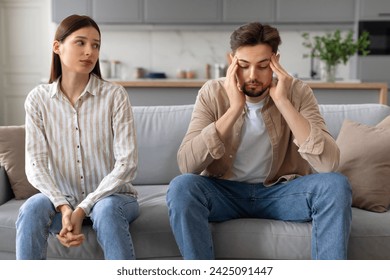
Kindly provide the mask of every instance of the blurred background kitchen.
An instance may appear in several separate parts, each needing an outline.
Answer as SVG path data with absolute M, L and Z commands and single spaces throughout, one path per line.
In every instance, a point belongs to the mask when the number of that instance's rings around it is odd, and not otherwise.
M 257 21 L 277 26 L 281 34 L 282 42 L 280 49 L 282 66 L 292 75 L 311 82 L 318 82 L 320 78 L 318 61 L 302 57 L 309 52 L 302 44 L 302 33 L 307 32 L 312 36 L 319 35 L 339 29 L 343 31 L 353 30 L 357 36 L 359 29 L 359 24 L 364 21 L 373 21 L 380 24 L 390 22 L 390 1 L 384 0 L 179 0 L 0 0 L 0 125 L 18 125 L 24 123 L 24 114 L 23 103 L 28 92 L 39 83 L 47 81 L 50 72 L 51 46 L 57 23 L 66 16 L 73 13 L 91 15 L 98 23 L 102 32 L 102 44 L 100 56 L 102 70 L 104 77 L 122 83 L 132 96 L 133 105 L 171 105 L 170 98 L 181 103 L 193 103 L 198 89 L 207 79 L 222 76 L 228 62 L 229 38 L 232 31 L 244 22 Z M 337 70 L 337 83 L 377 82 L 388 83 L 390 79 L 388 68 L 390 64 L 390 56 L 386 49 L 390 46 L 390 28 L 370 39 L 386 47 L 383 53 L 360 58 L 357 54 L 345 65 L 340 65 Z M 353 103 L 361 97 L 346 96 L 341 102 Z M 313 78 L 310 74 L 313 70 L 318 73 Z M 374 101 L 375 96 L 366 102 Z M 378 30 L 377 25 L 371 28 Z M 328 98 L 327 103 L 334 101 Z M 184 98 L 184 92 L 189 96 Z

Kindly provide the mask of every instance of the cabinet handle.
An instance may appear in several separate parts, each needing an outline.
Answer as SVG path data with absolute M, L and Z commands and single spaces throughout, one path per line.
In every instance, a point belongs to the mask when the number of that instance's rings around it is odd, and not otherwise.
M 387 12 L 383 13 L 378 13 L 378 16 L 381 17 L 390 17 L 390 12 Z

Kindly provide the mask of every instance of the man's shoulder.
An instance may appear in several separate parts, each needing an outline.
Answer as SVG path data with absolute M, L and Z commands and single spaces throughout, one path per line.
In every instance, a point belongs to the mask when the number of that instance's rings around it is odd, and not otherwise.
M 218 100 L 227 98 L 227 96 L 223 85 L 224 83 L 225 78 L 217 78 L 219 79 L 214 79 L 206 81 L 204 84 L 201 88 L 199 92 L 199 95 L 205 98 L 212 99 L 216 99 Z

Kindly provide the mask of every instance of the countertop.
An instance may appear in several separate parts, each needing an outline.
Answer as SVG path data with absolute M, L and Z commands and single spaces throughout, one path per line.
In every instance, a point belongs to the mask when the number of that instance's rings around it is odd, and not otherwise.
M 387 104 L 387 94 L 388 88 L 387 83 L 374 82 L 366 83 L 368 82 L 339 81 L 332 83 L 322 81 L 314 80 L 305 80 L 304 82 L 308 84 L 313 90 L 318 89 L 347 89 L 351 90 L 355 89 L 360 90 L 379 90 L 379 103 L 383 104 Z M 139 79 L 135 80 L 122 81 L 118 80 L 110 80 L 125 87 L 146 87 L 159 88 L 157 87 L 166 88 L 199 88 L 208 80 L 202 79 Z

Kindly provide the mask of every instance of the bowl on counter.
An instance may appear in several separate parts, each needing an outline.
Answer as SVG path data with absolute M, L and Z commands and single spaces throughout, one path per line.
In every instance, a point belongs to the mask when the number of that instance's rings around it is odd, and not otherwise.
M 147 78 L 154 79 L 166 79 L 167 77 L 165 73 L 163 72 L 152 72 L 148 73 L 145 77 Z

